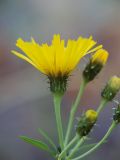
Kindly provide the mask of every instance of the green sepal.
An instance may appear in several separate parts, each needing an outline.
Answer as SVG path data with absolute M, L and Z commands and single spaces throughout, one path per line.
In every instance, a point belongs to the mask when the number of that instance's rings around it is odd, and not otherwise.
M 116 124 L 120 123 L 120 104 L 118 104 L 118 106 L 115 110 L 115 112 L 113 116 L 113 120 L 117 123 Z
M 93 80 L 98 74 L 101 70 L 103 66 L 104 65 L 102 65 L 99 63 L 94 63 L 90 61 L 89 63 L 85 68 L 83 72 L 83 76 L 86 81 L 89 82 Z
M 50 89 L 52 93 L 63 95 L 66 90 L 67 85 L 68 75 L 67 74 L 63 76 L 60 72 L 57 77 L 54 77 L 50 75 L 48 77 L 50 85 Z
M 117 91 L 112 89 L 109 84 L 106 84 L 106 85 L 101 94 L 101 96 L 105 99 L 109 101 L 112 101 L 115 96 L 116 96 L 117 92 Z
M 43 142 L 42 141 L 31 138 L 30 138 L 26 136 L 19 136 L 20 138 L 21 139 L 26 142 L 38 148 L 48 152 L 53 156 L 55 156 L 55 154 L 48 146 L 48 145 Z

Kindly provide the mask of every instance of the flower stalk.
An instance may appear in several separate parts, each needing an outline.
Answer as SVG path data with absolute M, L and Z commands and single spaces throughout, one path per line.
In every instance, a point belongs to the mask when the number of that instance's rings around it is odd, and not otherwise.
M 79 139 L 79 137 L 76 133 L 76 135 L 69 143 L 63 150 L 60 154 L 59 157 L 59 159 L 61 159 L 69 148 Z
M 54 101 L 54 105 L 56 120 L 58 133 L 59 141 L 59 143 L 62 150 L 64 148 L 63 137 L 63 130 L 62 126 L 61 113 L 61 99 L 62 99 L 61 95 L 57 94 L 53 94 Z
M 70 113 L 70 118 L 69 119 L 68 126 L 66 134 L 65 141 L 64 145 L 66 146 L 68 143 L 70 136 L 71 130 L 73 126 L 73 123 L 75 115 L 76 112 L 79 104 L 84 91 L 87 84 L 87 82 L 83 79 L 81 83 L 81 84 L 78 94 L 74 103 L 72 106 Z
M 102 99 L 99 106 L 97 110 L 98 116 L 100 113 L 106 105 L 108 102 L 109 101 L 103 98 Z
M 67 158 L 67 160 L 71 159 L 74 154 L 75 154 L 78 149 L 84 142 L 86 138 L 84 137 L 82 137 L 72 150 L 70 154 Z

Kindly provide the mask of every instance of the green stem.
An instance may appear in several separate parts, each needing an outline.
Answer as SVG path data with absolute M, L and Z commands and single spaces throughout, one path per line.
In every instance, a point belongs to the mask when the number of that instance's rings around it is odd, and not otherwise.
M 75 114 L 77 110 L 80 100 L 82 96 L 87 83 L 85 80 L 83 80 L 80 87 L 78 94 L 74 103 L 72 106 L 70 114 L 69 123 L 68 121 L 68 126 L 65 139 L 64 145 L 66 146 L 68 143 L 71 131 L 74 119 Z
M 69 148 L 78 140 L 79 136 L 77 134 L 70 142 L 64 149 L 60 154 L 59 157 L 61 159 Z
M 108 102 L 106 99 L 102 99 L 100 104 L 97 110 L 97 113 L 100 114 L 100 113 L 104 107 Z
M 78 141 L 78 142 L 72 150 L 70 154 L 67 159 L 71 159 L 74 154 L 75 154 L 78 149 L 83 143 L 85 141 L 85 137 L 83 137 L 79 140 L 81 141 Z
M 99 143 L 96 143 L 98 144 L 91 149 L 85 153 L 80 156 L 73 159 L 71 160 L 78 160 L 83 158 L 93 152 L 100 146 L 101 146 L 111 133 L 116 126 L 116 124 L 117 123 L 113 122 L 110 127 L 106 134 L 105 135 Z
M 61 114 L 61 110 L 60 112 L 61 108 L 60 106 L 61 104 L 61 99 L 62 99 L 61 95 L 55 94 L 54 95 L 54 104 L 55 112 L 57 127 L 59 139 L 59 143 L 62 150 L 64 148 L 63 137 L 63 130 L 62 125 Z

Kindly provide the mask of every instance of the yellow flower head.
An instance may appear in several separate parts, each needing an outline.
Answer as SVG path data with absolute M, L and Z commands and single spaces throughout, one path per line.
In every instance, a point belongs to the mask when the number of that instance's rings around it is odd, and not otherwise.
M 96 121 L 96 120 L 98 116 L 97 112 L 95 111 L 96 110 L 90 109 L 86 111 L 85 115 L 87 119 L 88 119 L 92 122 Z
M 71 74 L 70 73 L 76 66 L 82 57 L 86 55 L 88 53 L 90 53 L 97 50 L 102 47 L 101 45 L 91 50 L 90 49 L 97 43 L 91 38 L 93 37 L 88 38 L 84 38 L 80 37 L 76 40 L 68 40 L 67 44 L 65 46 L 65 41 L 60 39 L 60 35 L 54 35 L 53 38 L 51 45 L 45 44 L 41 44 L 41 45 L 35 42 L 36 41 L 32 38 L 31 42 L 26 42 L 21 39 L 21 38 L 17 40 L 16 46 L 22 50 L 25 54 L 25 55 L 19 53 L 15 51 L 12 51 L 12 54 L 13 53 L 20 58 L 21 58 L 32 64 L 35 67 L 43 73 L 49 76 L 57 77 L 59 75 L 63 75 L 61 76 L 67 75 Z
M 100 49 L 97 51 L 96 52 L 92 57 L 91 60 L 92 63 L 98 63 L 102 65 L 105 65 L 109 55 L 107 51 L 103 49 Z
M 34 39 L 32 38 L 30 42 L 26 42 L 21 39 L 21 38 L 17 40 L 16 46 L 22 50 L 25 54 L 25 55 L 22 54 L 16 51 L 12 51 L 13 54 L 26 61 L 33 65 L 33 66 L 46 75 L 47 75 L 50 81 L 50 87 L 53 92 L 60 90 L 63 88 L 63 93 L 66 88 L 66 82 L 69 75 L 74 69 L 81 59 L 83 57 L 87 54 L 95 51 L 103 47 L 101 46 L 103 45 L 96 46 L 98 47 L 92 48 L 94 47 L 96 43 L 92 38 L 93 37 L 85 38 L 80 37 L 76 40 L 71 40 L 69 39 L 65 46 L 65 41 L 61 39 L 59 33 L 58 35 L 54 35 L 53 38 L 51 45 L 45 44 L 40 44 L 36 43 Z

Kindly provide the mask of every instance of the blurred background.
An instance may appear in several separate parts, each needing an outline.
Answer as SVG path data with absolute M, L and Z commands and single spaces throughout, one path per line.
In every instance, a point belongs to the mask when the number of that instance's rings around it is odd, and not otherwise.
M 112 75 L 116 75 L 120 76 L 120 0 L 0 0 L 0 160 L 39 160 L 41 159 L 52 160 L 48 154 L 29 145 L 21 141 L 18 137 L 20 135 L 27 135 L 31 137 L 39 138 L 43 139 L 38 132 L 39 127 L 47 131 L 57 144 L 57 136 L 52 97 L 49 91 L 49 87 L 47 83 L 47 78 L 29 64 L 11 54 L 11 50 L 16 48 L 15 43 L 18 38 L 21 37 L 25 40 L 30 40 L 31 35 L 32 36 L 41 43 L 46 42 L 50 42 L 53 34 L 60 33 L 64 39 L 72 38 L 76 38 L 80 35 L 87 37 L 93 34 L 93 38 L 100 43 L 109 51 L 110 55 L 107 65 L 96 79 L 87 86 L 86 91 L 82 99 L 77 116 L 79 115 L 88 108 L 97 108 L 100 101 L 100 93 L 101 89 Z M 110 136 L 107 144 L 105 144 L 94 153 L 84 160 L 99 160 L 103 159 L 110 160 L 118 160 L 120 156 L 120 136 L 120 127 L 118 126 Z M 67 123 L 67 119 L 69 114 L 70 106 L 76 95 L 81 81 L 81 73 L 85 65 L 84 59 L 81 64 L 72 75 L 70 79 L 67 92 L 64 97 L 62 105 L 64 126 L 65 127 Z M 111 122 L 113 104 L 109 103 L 102 114 L 94 131 L 90 136 L 94 142 L 96 142 L 101 139 L 106 132 Z M 115 98 L 119 100 L 120 96 Z

